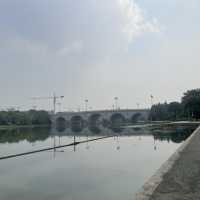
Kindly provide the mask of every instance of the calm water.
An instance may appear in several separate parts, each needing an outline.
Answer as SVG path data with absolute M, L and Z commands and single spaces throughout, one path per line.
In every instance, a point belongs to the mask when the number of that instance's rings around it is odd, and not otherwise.
M 107 135 L 117 134 L 117 136 L 97 141 L 88 142 L 78 145 L 50 151 L 4 160 L 0 160 L 0 199 L 3 200 L 48 200 L 123 200 L 127 200 L 134 199 L 134 194 L 155 172 L 181 144 L 190 134 L 194 128 L 187 128 L 165 129 L 161 130 L 157 129 L 136 128 L 116 129 L 112 130 L 108 129 L 101 129 L 93 127 L 89 129 L 69 129 L 57 131 L 46 128 L 26 129 L 7 131 L 0 131 L 0 156 L 2 156 L 29 151 L 61 144 L 67 144 L 73 142 L 75 136 L 76 141 L 80 141 Z

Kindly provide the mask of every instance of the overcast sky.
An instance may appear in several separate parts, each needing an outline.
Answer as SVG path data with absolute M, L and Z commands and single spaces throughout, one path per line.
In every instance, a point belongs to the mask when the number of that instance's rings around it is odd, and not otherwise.
M 35 104 L 40 108 L 52 109 L 52 102 L 45 100 L 34 102 L 30 100 L 31 97 L 40 96 L 51 96 L 55 90 L 57 95 L 64 95 L 66 99 L 62 100 L 62 109 L 75 109 L 84 107 L 84 99 L 88 99 L 92 109 L 111 108 L 114 101 L 114 96 L 119 96 L 119 105 L 123 108 L 136 108 L 136 103 L 140 102 L 140 107 L 150 107 L 150 95 L 154 95 L 154 102 L 179 101 L 182 93 L 188 89 L 200 87 L 200 28 L 199 24 L 200 14 L 200 0 L 194 0 L 88 0 L 0 0 L 0 90 L 1 94 L 0 103 L 0 109 L 12 106 L 19 106 L 24 109 L 30 108 Z

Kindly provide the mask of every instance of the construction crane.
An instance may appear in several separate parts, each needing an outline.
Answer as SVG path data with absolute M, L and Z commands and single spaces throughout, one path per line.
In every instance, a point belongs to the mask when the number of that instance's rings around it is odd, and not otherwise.
M 53 92 L 53 96 L 47 97 L 34 97 L 30 99 L 35 100 L 39 100 L 48 99 L 52 99 L 53 101 L 53 112 L 55 115 L 56 111 L 56 103 L 57 99 L 61 99 L 65 97 L 63 96 L 56 96 L 55 92 L 54 94 Z

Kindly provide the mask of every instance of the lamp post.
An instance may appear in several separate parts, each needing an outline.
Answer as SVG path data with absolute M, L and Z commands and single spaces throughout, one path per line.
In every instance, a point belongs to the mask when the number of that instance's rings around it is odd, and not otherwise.
M 151 94 L 150 96 L 151 100 L 151 104 L 150 111 L 152 108 L 153 104 L 153 100 L 154 96 Z M 150 121 L 153 121 L 153 117 L 151 115 Z
M 88 99 L 85 99 L 85 110 L 87 113 L 88 105 Z
M 154 96 L 152 94 L 150 95 L 151 101 L 151 108 L 153 105 L 153 100 Z
M 114 103 L 112 106 L 112 109 L 114 112 L 115 108 Z
M 118 107 L 118 97 L 114 97 L 115 103 L 115 108 L 117 111 Z

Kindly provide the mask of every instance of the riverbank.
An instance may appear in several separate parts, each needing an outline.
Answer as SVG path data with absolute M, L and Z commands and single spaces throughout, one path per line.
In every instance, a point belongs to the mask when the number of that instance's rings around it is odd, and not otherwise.
M 136 194 L 135 200 L 195 200 L 200 199 L 200 189 L 199 191 L 200 185 L 200 126 L 194 132 L 188 139 L 169 159 L 157 172 L 143 187 L 140 192 Z
M 200 121 L 156 121 L 157 122 L 140 123 L 142 124 L 138 123 L 138 124 L 122 126 L 122 128 L 160 128 L 158 129 L 166 128 L 170 128 L 170 127 L 174 128 L 174 127 L 178 128 L 188 126 L 196 126 L 200 125 Z
M 52 125 L 0 125 L 0 130 L 8 130 L 22 128 L 39 128 L 42 127 L 40 128 L 45 127 L 49 127 Z

